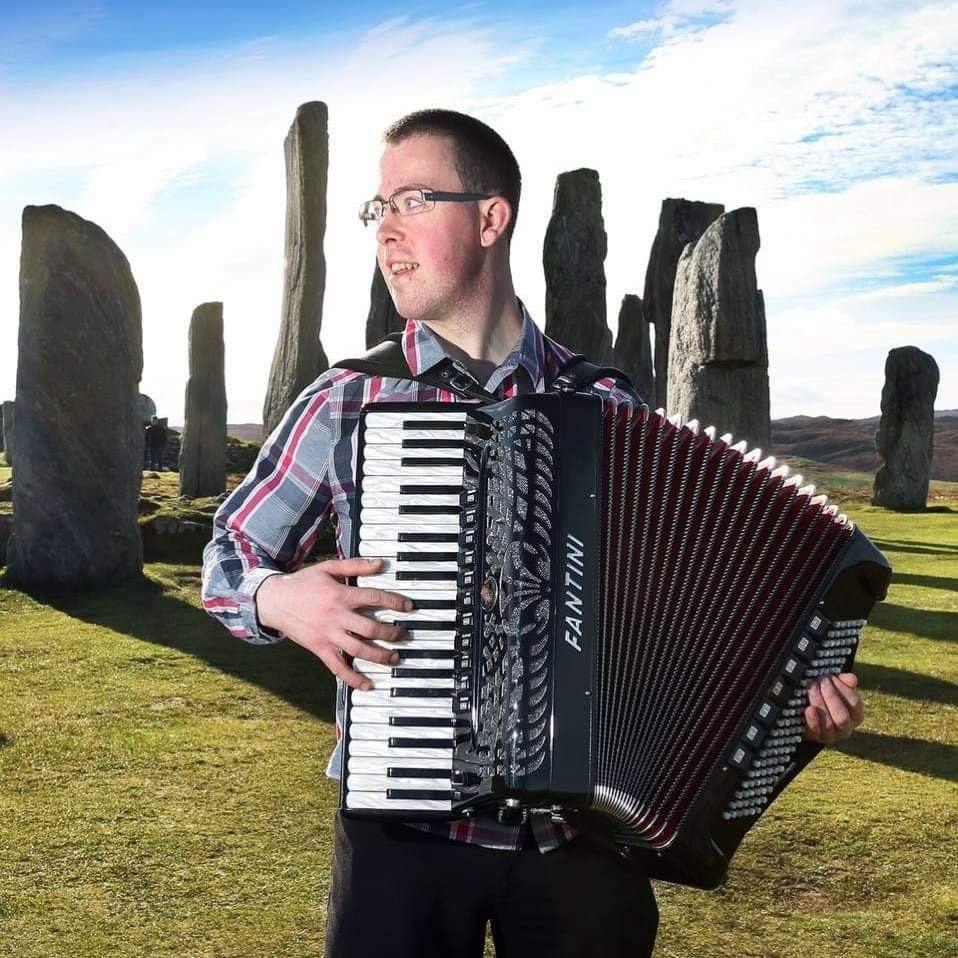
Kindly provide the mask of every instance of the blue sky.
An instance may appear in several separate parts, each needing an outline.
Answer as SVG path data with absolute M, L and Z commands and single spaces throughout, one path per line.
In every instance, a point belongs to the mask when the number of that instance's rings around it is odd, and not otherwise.
M 331 145 L 324 345 L 333 358 L 357 353 L 362 342 L 374 248 L 354 217 L 358 201 L 376 190 L 380 132 L 391 120 L 415 108 L 441 105 L 474 113 L 504 133 L 522 165 L 525 191 L 512 255 L 517 289 L 536 317 L 543 321 L 542 243 L 557 173 L 585 165 L 600 171 L 609 251 L 606 265 L 610 327 L 625 292 L 640 292 L 661 200 L 670 195 L 757 208 L 762 244 L 756 267 L 768 310 L 772 414 L 876 415 L 887 349 L 912 343 L 933 353 L 942 371 L 937 408 L 958 408 L 958 4 L 949 2 L 791 3 L 721 0 L 569 5 L 477 3 L 391 7 L 374 3 L 75 3 L 4 4 L 0 39 L 0 393 L 12 399 L 15 381 L 20 213 L 25 204 L 58 203 L 101 225 L 125 251 L 139 286 L 143 307 L 145 366 L 141 387 L 176 424 L 182 417 L 187 327 L 193 306 L 212 298 L 225 302 L 229 421 L 258 421 L 280 316 L 285 192 L 282 141 L 299 103 L 318 98 L 329 104 Z

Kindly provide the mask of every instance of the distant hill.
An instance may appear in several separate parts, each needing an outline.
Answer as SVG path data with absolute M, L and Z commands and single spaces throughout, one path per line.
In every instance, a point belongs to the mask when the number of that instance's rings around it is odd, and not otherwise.
M 772 421 L 772 453 L 777 456 L 798 456 L 859 471 L 874 473 L 878 467 L 878 460 L 874 445 L 874 438 L 879 422 L 878 416 L 858 420 L 823 417 L 796 416 Z M 946 481 L 958 481 L 958 410 L 942 410 L 935 413 L 934 449 L 931 478 Z
M 246 441 L 261 444 L 263 440 L 262 431 L 262 424 L 248 423 L 242 424 L 227 424 L 227 435 Z

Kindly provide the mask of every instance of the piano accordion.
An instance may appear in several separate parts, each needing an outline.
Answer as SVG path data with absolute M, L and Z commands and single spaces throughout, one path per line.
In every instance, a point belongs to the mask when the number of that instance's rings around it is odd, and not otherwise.
M 372 691 L 347 690 L 341 808 L 349 815 L 448 820 L 485 808 L 598 813 L 655 877 L 711 889 L 722 881 L 737 845 L 776 795 L 819 750 L 802 738 L 809 680 L 850 669 L 860 632 L 874 603 L 885 595 L 891 569 L 878 550 L 832 504 L 746 445 L 650 411 L 578 393 L 545 393 L 480 406 L 466 403 L 369 404 L 360 417 L 352 554 L 386 559 L 382 572 L 355 581 L 410 596 L 414 612 L 375 611 L 376 618 L 406 626 L 408 641 L 382 644 L 401 652 L 398 665 L 354 662 L 374 683 Z

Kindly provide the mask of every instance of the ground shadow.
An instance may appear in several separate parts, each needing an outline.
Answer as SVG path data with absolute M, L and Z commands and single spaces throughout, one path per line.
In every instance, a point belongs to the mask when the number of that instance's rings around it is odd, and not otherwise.
M 918 701 L 934 702 L 945 705 L 958 706 L 958 685 L 948 681 L 926 675 L 892 667 L 856 662 L 854 669 L 864 689 L 878 691 Z
M 928 576 L 915 574 L 894 572 L 892 578 L 892 584 L 912 585 L 948 591 L 958 592 L 958 578 Z
M 884 601 L 875 606 L 868 620 L 869 626 L 912 634 L 934 640 L 954 642 L 958 639 L 958 613 L 942 610 L 918 609 Z
M 290 641 L 266 645 L 254 645 L 233 637 L 217 622 L 201 609 L 165 592 L 162 585 L 146 577 L 135 577 L 125 581 L 78 593 L 62 593 L 26 588 L 20 589 L 38 601 L 79 620 L 118 631 L 149 643 L 178 650 L 202 660 L 222 671 L 266 690 L 324 721 L 332 722 L 335 697 L 335 681 L 321 661 L 306 650 Z M 190 573 L 182 577 L 183 585 L 200 587 L 198 574 Z
M 958 782 L 958 747 L 919 739 L 887 735 L 858 730 L 849 739 L 832 747 L 846 754 L 900 769 L 947 781 Z
M 958 546 L 941 543 L 930 544 L 926 542 L 906 540 L 889 540 L 870 537 L 870 541 L 880 550 L 887 551 L 926 555 L 958 556 Z

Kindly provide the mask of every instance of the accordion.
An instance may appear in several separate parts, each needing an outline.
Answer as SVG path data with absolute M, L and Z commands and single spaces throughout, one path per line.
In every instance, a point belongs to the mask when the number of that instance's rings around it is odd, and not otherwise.
M 375 611 L 376 618 L 406 627 L 408 640 L 383 644 L 400 652 L 399 664 L 355 663 L 374 683 L 371 691 L 347 690 L 341 806 L 345 815 L 448 820 L 489 807 L 504 813 L 545 808 L 558 817 L 577 811 L 600 816 L 654 877 L 710 889 L 723 881 L 732 853 L 772 800 L 819 749 L 802 740 L 808 681 L 849 669 L 865 619 L 887 588 L 891 567 L 845 516 L 783 467 L 710 430 L 591 395 L 571 392 L 528 395 L 488 405 L 457 403 L 369 404 L 360 415 L 352 554 L 386 559 L 382 571 L 355 583 L 399 592 L 414 600 L 414 612 Z

